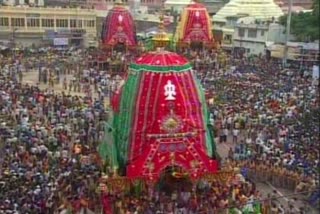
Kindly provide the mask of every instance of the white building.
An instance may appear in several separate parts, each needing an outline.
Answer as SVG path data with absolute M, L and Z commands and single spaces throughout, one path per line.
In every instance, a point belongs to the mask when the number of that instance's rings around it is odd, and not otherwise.
M 233 45 L 234 51 L 242 51 L 246 53 L 247 54 L 253 54 L 255 55 L 264 54 L 265 50 L 265 45 L 267 40 L 268 28 L 268 24 L 267 24 L 263 21 L 259 21 L 251 17 L 245 17 L 247 18 L 242 18 L 238 20 L 235 26 L 235 28 L 233 36 Z
M 273 44 L 285 44 L 286 38 L 285 31 L 285 27 L 275 22 L 271 18 L 271 20 L 256 19 L 252 17 L 246 17 L 244 18 L 240 18 L 237 22 L 235 26 L 233 37 L 233 51 L 242 51 L 243 53 L 257 55 L 262 54 L 263 56 L 266 52 L 266 46 Z M 288 39 L 290 41 L 294 40 L 294 36 L 290 35 Z
M 245 17 L 252 17 L 256 19 L 268 20 L 272 19 L 276 19 L 283 15 L 281 8 L 272 1 L 274 0 L 229 0 L 231 1 L 218 11 L 216 15 L 213 16 L 213 20 L 215 33 L 220 35 L 220 39 L 223 47 L 228 48 L 232 48 L 232 44 L 235 26 L 237 23 L 238 19 Z
M 185 8 L 184 7 L 192 3 L 192 0 L 166 0 L 165 3 L 165 8 L 168 9 L 174 9 L 172 10 L 179 12 L 183 12 L 181 11 Z

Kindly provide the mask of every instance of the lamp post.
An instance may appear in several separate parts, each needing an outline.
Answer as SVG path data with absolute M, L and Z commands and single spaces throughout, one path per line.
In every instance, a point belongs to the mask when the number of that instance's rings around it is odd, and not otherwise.
M 300 65 L 299 67 L 300 71 L 301 71 L 303 67 L 304 55 L 304 48 L 302 45 L 298 47 L 300 48 L 299 52 L 299 54 L 300 56 L 299 55 Z
M 283 67 L 287 67 L 288 50 L 288 42 L 290 34 L 291 21 L 292 9 L 292 0 L 289 0 L 288 10 L 287 23 L 286 28 L 285 43 L 284 56 L 283 63 Z
M 15 43 L 16 34 L 15 34 L 18 29 L 16 28 L 14 28 L 12 32 L 12 45 L 13 47 L 12 52 L 13 58 L 15 61 L 15 56 L 16 42 Z

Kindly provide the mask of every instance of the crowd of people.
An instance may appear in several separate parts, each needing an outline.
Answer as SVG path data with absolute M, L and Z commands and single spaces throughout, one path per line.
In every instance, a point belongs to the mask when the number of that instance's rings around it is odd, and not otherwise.
M 113 213 L 137 213 L 152 214 L 156 213 L 181 214 L 200 214 L 219 213 L 223 214 L 231 212 L 236 213 L 241 213 L 242 210 L 248 213 L 262 213 L 262 208 L 261 203 L 257 201 L 261 196 L 255 185 L 251 182 L 247 180 L 240 174 L 235 174 L 234 176 L 228 177 L 226 181 L 216 179 L 210 182 L 204 179 L 195 184 L 191 185 L 182 180 L 171 182 L 180 182 L 179 188 L 173 189 L 167 188 L 163 189 L 158 186 L 155 190 L 149 191 L 148 187 L 144 188 L 139 194 L 129 194 L 121 193 L 112 195 L 111 197 L 107 195 L 104 196 L 112 206 Z
M 310 201 L 315 207 L 319 200 L 318 184 L 319 168 L 319 102 L 319 80 L 312 77 L 311 73 L 306 70 L 290 69 L 282 69 L 282 64 L 257 57 L 236 59 L 229 57 L 232 67 L 199 74 L 206 89 L 208 97 L 214 100 L 211 110 L 217 129 L 217 142 L 226 144 L 227 136 L 232 136 L 228 143 L 234 144 L 234 148 L 229 151 L 229 159 L 234 160 L 242 164 L 246 162 L 243 166 L 252 172 L 249 177 L 257 181 L 267 181 L 278 187 L 286 187 L 297 192 L 304 191 L 309 191 Z
M 175 190 L 169 194 L 157 190 L 136 195 L 125 193 L 100 197 L 97 187 L 104 167 L 97 153 L 97 146 L 104 136 L 104 129 L 107 116 L 105 101 L 122 83 L 122 77 L 111 75 L 109 70 L 102 71 L 97 66 L 89 66 L 83 63 L 88 56 L 85 51 L 75 50 L 67 52 L 48 51 L 27 56 L 1 57 L 0 66 L 0 187 L 0 213 L 51 213 L 71 208 L 75 212 L 85 207 L 94 212 L 100 209 L 99 204 L 105 205 L 105 213 L 232 213 L 291 213 L 290 209 L 278 208 L 273 199 L 277 196 L 269 196 L 261 202 L 262 197 L 254 182 L 268 182 L 277 187 L 284 187 L 297 193 L 306 192 L 311 205 L 315 206 L 319 199 L 318 185 L 317 181 L 319 164 L 319 103 L 318 80 L 313 79 L 307 72 L 291 69 L 282 69 L 280 65 L 261 57 L 239 58 L 225 55 L 226 59 L 220 58 L 218 53 L 182 53 L 190 58 L 206 92 L 217 139 L 215 143 L 226 143 L 232 145 L 228 158 L 222 160 L 222 164 L 231 169 L 239 167 L 242 173 L 226 183 L 218 180 L 211 182 L 201 181 L 196 188 Z M 24 75 L 33 71 L 38 71 L 38 86 L 34 83 L 22 84 Z M 62 84 L 62 91 L 55 91 L 55 84 Z M 46 89 L 40 88 L 44 84 L 50 85 Z M 121 60 L 124 56 L 113 56 Z M 79 92 L 85 96 L 78 96 Z
M 21 72 L 30 72 L 35 66 L 26 57 L 22 60 L 9 58 L 2 58 L 0 68 L 0 107 L 1 111 L 0 138 L 1 155 L 0 160 L 0 213 L 52 213 L 72 206 L 75 210 L 85 206 L 93 211 L 100 202 L 99 197 L 96 193 L 96 186 L 101 174 L 101 168 L 100 159 L 96 149 L 103 136 L 106 117 L 107 113 L 102 100 L 93 98 L 89 100 L 79 96 L 73 96 L 63 92 L 57 93 L 52 89 L 41 90 L 36 84 L 22 84 L 18 78 Z M 28 62 L 32 67 L 27 68 L 24 62 Z

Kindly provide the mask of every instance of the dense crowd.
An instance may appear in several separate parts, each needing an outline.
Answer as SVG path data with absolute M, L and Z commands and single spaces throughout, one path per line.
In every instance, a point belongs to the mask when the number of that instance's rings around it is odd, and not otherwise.
M 105 101 L 122 84 L 122 78 L 110 74 L 110 69 L 99 69 L 99 66 L 89 66 L 83 63 L 85 58 L 90 58 L 85 51 L 73 50 L 74 51 L 37 53 L 27 56 L 22 55 L 15 58 L 2 57 L 0 63 L 0 186 L 0 213 L 50 213 L 72 207 L 74 213 L 84 207 L 97 212 L 99 203 L 105 205 L 105 213 L 229 213 L 253 212 L 258 213 L 291 213 L 291 211 L 278 207 L 271 196 L 261 202 L 261 195 L 255 186 L 255 182 L 269 182 L 275 186 L 290 189 L 297 193 L 306 192 L 311 204 L 315 205 L 319 199 L 318 185 L 317 181 L 319 164 L 319 96 L 317 88 L 319 83 L 306 72 L 293 69 L 283 69 L 277 63 L 258 57 L 238 59 L 229 55 L 225 60 L 216 53 L 205 53 L 186 52 L 182 54 L 190 58 L 206 92 L 210 109 L 212 121 L 215 125 L 216 143 L 227 143 L 233 145 L 226 160 L 222 160 L 223 165 L 232 169 L 239 167 L 242 173 L 225 183 L 218 180 L 211 182 L 202 181 L 192 190 L 184 189 L 165 193 L 159 190 L 143 192 L 137 196 L 133 194 L 121 193 L 114 195 L 107 194 L 100 198 L 97 188 L 104 167 L 97 153 L 97 146 L 104 136 L 104 129 L 107 116 Z M 22 84 L 25 74 L 32 71 L 38 72 L 38 85 L 32 83 Z M 124 55 L 114 55 L 109 58 L 123 60 Z M 50 85 L 49 89 L 39 89 L 42 84 Z M 59 92 L 53 90 L 57 84 L 62 86 Z M 80 92 L 86 96 L 78 96 Z
M 319 171 L 319 121 L 320 117 L 319 106 L 319 80 L 312 77 L 311 73 L 304 69 L 282 69 L 278 62 L 268 61 L 262 58 L 254 57 L 238 60 L 229 58 L 232 67 L 225 69 L 216 70 L 212 72 L 200 73 L 203 84 L 206 88 L 208 97 L 214 100 L 211 110 L 217 129 L 217 142 L 234 144 L 235 149 L 229 151 L 229 158 L 238 162 L 247 162 L 243 167 L 250 168 L 254 175 L 249 177 L 259 181 L 267 181 L 278 187 L 288 187 L 296 191 L 310 191 L 308 195 L 313 197 L 310 202 L 315 206 L 319 200 L 319 192 L 317 192 Z M 227 140 L 227 136 L 232 136 L 231 140 Z
M 56 93 L 52 90 L 42 90 L 34 84 L 21 84 L 18 77 L 24 65 L 18 60 L 5 59 L 0 68 L 0 106 L 1 112 L 0 137 L 1 148 L 0 167 L 0 213 L 52 213 L 57 210 L 66 208 L 66 200 L 76 208 L 83 206 L 93 209 L 99 202 L 96 192 L 96 185 L 100 175 L 100 163 L 96 148 L 103 136 L 106 113 L 103 102 L 97 99 L 88 100 L 78 96 L 72 96 L 65 93 Z M 29 72 L 31 68 L 26 68 L 25 72 Z
M 216 180 L 209 182 L 206 180 L 202 180 L 193 186 L 188 185 L 185 181 L 175 181 L 182 183 L 178 189 L 172 190 L 168 188 L 164 189 L 157 187 L 155 191 L 149 191 L 146 187 L 143 192 L 137 195 L 133 194 L 117 194 L 109 197 L 109 203 L 113 204 L 112 209 L 116 213 L 140 213 L 151 214 L 155 213 L 190 214 L 195 214 L 200 213 L 204 214 L 211 213 L 219 213 L 223 214 L 229 212 L 229 210 L 235 213 L 239 213 L 243 210 L 248 213 L 251 212 L 260 213 L 262 212 L 260 203 L 256 201 L 261 197 L 259 192 L 253 183 L 247 180 L 240 174 L 235 174 L 235 176 L 229 177 L 226 181 Z

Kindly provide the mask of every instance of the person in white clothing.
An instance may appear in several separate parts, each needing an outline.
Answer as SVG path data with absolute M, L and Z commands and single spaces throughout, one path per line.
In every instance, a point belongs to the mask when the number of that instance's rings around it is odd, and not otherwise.
M 235 145 L 238 141 L 239 129 L 233 129 L 233 143 L 235 143 Z

